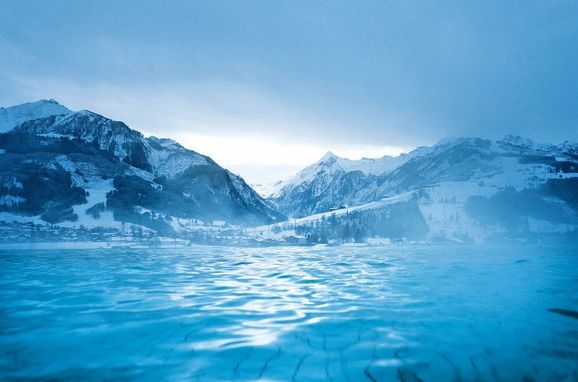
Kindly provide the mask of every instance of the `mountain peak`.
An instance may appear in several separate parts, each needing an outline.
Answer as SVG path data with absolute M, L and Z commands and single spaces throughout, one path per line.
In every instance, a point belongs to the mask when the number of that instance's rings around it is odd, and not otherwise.
M 45 118 L 56 115 L 67 115 L 73 113 L 73 112 L 53 99 L 43 99 L 33 102 L 25 103 L 5 108 L 0 106 L 0 133 L 8 131 L 21 124 L 28 121 L 38 119 Z
M 320 162 L 328 161 L 329 160 L 334 159 L 338 159 L 338 158 L 335 154 L 330 151 L 327 151 L 324 155 L 320 160 Z
M 63 105 L 59 103 L 59 102 L 54 99 L 50 98 L 52 99 L 42 99 L 38 101 L 34 102 L 31 103 L 35 104 L 33 103 L 42 104 L 51 104 L 63 106 Z
M 54 107 L 63 110 L 71 111 L 54 99 L 40 99 L 40 100 L 19 104 L 4 108 L 4 107 L 0 108 L 5 110 L 18 109 L 28 109 L 32 110 L 45 107 Z

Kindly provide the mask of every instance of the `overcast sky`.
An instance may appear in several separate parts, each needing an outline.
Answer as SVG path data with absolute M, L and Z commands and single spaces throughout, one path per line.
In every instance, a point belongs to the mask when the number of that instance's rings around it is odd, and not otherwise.
M 255 182 L 266 182 L 285 177 L 322 156 L 326 150 L 354 158 L 395 154 L 451 136 L 475 136 L 495 138 L 511 133 L 546 142 L 578 140 L 578 2 L 574 1 L 298 1 L 39 1 L 3 0 L 0 11 L 0 105 L 5 106 L 51 97 L 72 109 L 87 109 L 124 122 L 143 133 L 176 139 L 187 147 L 213 157 L 217 162 Z

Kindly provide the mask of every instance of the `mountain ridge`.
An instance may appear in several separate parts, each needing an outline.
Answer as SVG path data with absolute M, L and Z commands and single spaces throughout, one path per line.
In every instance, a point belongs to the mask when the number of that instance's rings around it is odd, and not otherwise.
M 0 133 L 6 132 L 20 124 L 27 121 L 57 115 L 63 115 L 73 113 L 73 112 L 53 99 L 42 99 L 42 100 L 16 105 L 9 107 L 0 107 Z
M 398 164 L 377 175 L 356 168 L 344 169 L 335 156 L 327 156 L 307 167 L 280 188 L 270 199 L 283 213 L 307 227 L 300 229 L 323 236 L 315 226 L 326 224 L 320 220 L 314 223 L 308 216 L 330 217 L 343 215 L 339 224 L 352 224 L 340 210 L 355 213 L 357 217 L 355 221 L 360 231 L 381 232 L 367 217 L 369 213 L 383 226 L 392 225 L 392 218 L 410 227 L 404 216 L 414 216 L 422 238 L 445 237 L 466 237 L 470 240 L 478 240 L 499 234 L 530 232 L 544 232 L 561 233 L 578 229 L 578 144 L 566 141 L 558 145 L 537 143 L 521 137 L 507 136 L 495 141 L 472 137 L 445 138 L 432 147 L 421 147 L 400 158 Z M 402 203 L 393 196 L 412 193 L 413 198 Z
M 36 102 L 3 109 L 5 120 L 19 122 L 0 135 L 0 211 L 3 215 L 0 220 L 20 220 L 28 215 L 30 222 L 71 225 L 75 223 L 93 226 L 118 226 L 124 222 L 168 232 L 179 228 L 179 219 L 188 224 L 221 220 L 236 224 L 262 224 L 284 218 L 238 176 L 221 167 L 210 158 L 188 149 L 174 141 L 165 138 L 145 137 L 122 122 L 113 120 L 90 111 L 73 112 L 53 100 Z M 100 220 L 101 215 L 108 215 L 108 221 Z
M 73 112 L 52 99 L 0 109 L 0 126 L 7 131 L 0 132 L 0 224 L 32 224 L 32 232 L 39 225 L 77 230 L 106 228 L 123 232 L 128 225 L 134 232 L 205 237 L 210 230 L 221 234 L 245 226 L 266 227 L 244 231 L 260 240 L 275 231 L 281 231 L 280 237 L 300 237 L 310 243 L 355 240 L 374 237 L 420 240 L 450 239 L 461 241 L 482 241 L 497 235 L 566 234 L 578 231 L 578 143 L 566 141 L 558 144 L 538 143 L 526 138 L 509 135 L 497 140 L 468 137 L 444 138 L 431 147 L 419 147 L 407 154 L 352 160 L 340 157 L 329 151 L 317 162 L 306 167 L 292 178 L 279 184 L 266 201 L 239 176 L 221 167 L 209 157 L 188 149 L 168 138 L 148 137 L 124 124 L 87 110 Z M 285 222 L 285 215 L 294 218 Z

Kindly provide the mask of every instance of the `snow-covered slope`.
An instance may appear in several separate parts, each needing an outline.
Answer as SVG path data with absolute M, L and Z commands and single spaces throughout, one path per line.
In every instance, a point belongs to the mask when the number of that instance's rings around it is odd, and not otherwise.
M 0 133 L 7 132 L 20 124 L 27 121 L 39 119 L 57 115 L 68 115 L 74 113 L 51 98 L 50 100 L 43 100 L 14 106 L 6 108 L 0 106 Z
M 422 152 L 422 147 L 409 154 L 403 154 L 397 157 L 387 156 L 374 159 L 364 158 L 357 161 L 339 157 L 329 151 L 319 161 L 307 167 L 291 178 L 276 185 L 275 190 L 271 193 L 269 198 L 283 211 L 292 216 L 299 217 L 325 211 L 346 204 L 350 205 L 363 203 L 369 200 L 375 200 L 374 190 L 379 186 L 378 182 L 380 178 L 394 170 Z
M 264 198 L 268 198 L 272 196 L 277 194 L 281 185 L 283 184 L 283 181 L 274 181 L 276 182 L 258 183 L 251 183 L 250 186 L 260 195 Z
M 222 168 L 210 158 L 185 148 L 173 140 L 147 137 L 123 124 L 89 111 L 72 112 L 53 101 L 41 101 L 36 103 L 6 108 L 14 115 L 20 115 L 19 123 L 0 136 L 0 221 L 11 219 L 21 222 L 24 216 L 31 221 L 73 226 L 93 227 L 98 226 L 116 227 L 124 221 L 159 231 L 171 231 L 175 219 L 210 222 L 216 220 L 239 224 L 255 225 L 279 220 L 284 218 L 239 177 Z M 30 113 L 14 113 L 14 110 L 34 110 Z
M 293 189 L 298 187 L 304 183 L 314 183 L 321 175 L 332 178 L 340 174 L 358 171 L 367 176 L 372 175 L 378 176 L 393 170 L 410 159 L 410 155 L 404 154 L 396 157 L 386 156 L 379 158 L 363 158 L 359 160 L 353 160 L 339 157 L 331 152 L 327 152 L 319 161 L 307 167 L 291 178 L 276 185 L 276 193 L 272 194 L 271 197 L 278 197 L 283 190 Z
M 351 164 L 330 154 L 308 167 L 284 185 L 272 200 L 284 213 L 294 217 L 301 217 L 322 213 L 345 206 L 351 211 L 379 209 L 374 202 L 414 191 L 417 205 L 429 228 L 428 237 L 466 237 L 476 240 L 507 232 L 544 232 L 561 233 L 570 232 L 578 227 L 578 144 L 567 142 L 557 145 L 541 144 L 519 137 L 508 136 L 501 140 L 493 141 L 476 138 L 457 138 L 445 139 L 431 147 L 422 147 L 394 160 L 389 159 L 390 166 L 382 172 L 367 170 L 358 162 L 348 167 L 339 163 Z

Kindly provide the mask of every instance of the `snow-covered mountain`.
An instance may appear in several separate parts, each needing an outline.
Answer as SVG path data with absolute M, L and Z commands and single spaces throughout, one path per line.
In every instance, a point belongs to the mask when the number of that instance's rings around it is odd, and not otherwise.
M 0 134 L 0 221 L 48 223 L 71 227 L 119 226 L 123 223 L 130 223 L 158 231 L 169 231 L 177 229 L 184 224 L 218 221 L 240 224 L 253 225 L 282 220 L 282 216 L 239 177 L 217 165 L 211 158 L 187 149 L 172 140 L 153 137 L 146 138 L 140 133 L 121 123 L 89 111 L 74 112 L 52 100 L 37 102 L 0 109 L 0 119 L 4 133 Z
M 274 185 L 269 200 L 264 200 L 238 176 L 221 167 L 208 157 L 187 149 L 172 140 L 145 136 L 122 123 L 85 110 L 75 113 L 51 99 L 0 109 L 0 224 L 31 223 L 76 229 L 102 227 L 118 229 L 127 225 L 157 232 L 188 232 L 229 223 L 248 226 L 267 225 L 251 231 L 256 234 L 285 232 L 291 235 L 307 235 L 310 242 L 330 237 L 341 240 L 376 236 L 395 238 L 427 239 L 442 238 L 477 241 L 506 234 L 523 235 L 529 233 L 573 235 L 578 234 L 578 144 L 570 142 L 555 145 L 537 143 L 525 138 L 509 136 L 497 141 L 474 138 L 458 138 L 446 139 L 431 147 L 422 147 L 401 156 L 353 160 L 338 157 L 330 152 L 289 180 Z M 297 218 L 284 223 L 284 214 Z
M 24 122 L 32 120 L 44 118 L 56 115 L 67 115 L 72 114 L 72 111 L 52 99 L 50 100 L 41 100 L 36 102 L 26 103 L 6 108 L 0 106 L 0 133 L 6 132 Z
M 446 139 L 431 147 L 422 147 L 396 158 L 387 157 L 374 160 L 351 161 L 328 154 L 283 184 L 271 200 L 285 214 L 299 218 L 314 214 L 325 217 L 346 212 L 376 211 L 399 202 L 398 195 L 414 195 L 408 200 L 403 200 L 409 207 L 399 216 L 417 211 L 427 226 L 427 237 L 466 237 L 478 239 L 505 232 L 569 232 L 578 228 L 578 144 L 567 142 L 557 145 L 540 144 L 520 137 L 508 136 L 501 140 L 493 141 L 476 138 L 460 138 Z
M 358 160 L 353 160 L 339 157 L 329 151 L 317 162 L 307 167 L 290 179 L 276 184 L 269 197 L 279 208 L 294 217 L 300 217 L 325 211 L 345 204 L 349 205 L 358 204 L 375 199 L 371 192 L 378 187 L 377 181 L 384 175 L 398 168 L 423 150 L 421 148 L 409 154 L 403 154 L 397 157 L 387 156 L 375 159 L 365 158 Z

